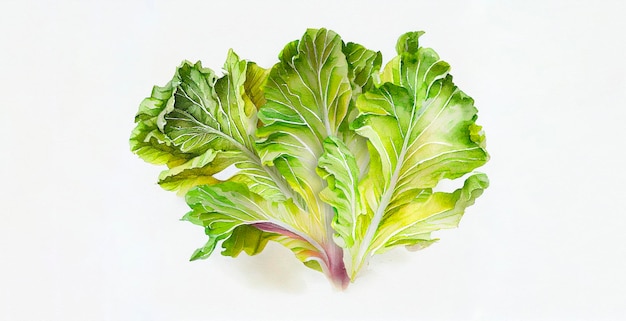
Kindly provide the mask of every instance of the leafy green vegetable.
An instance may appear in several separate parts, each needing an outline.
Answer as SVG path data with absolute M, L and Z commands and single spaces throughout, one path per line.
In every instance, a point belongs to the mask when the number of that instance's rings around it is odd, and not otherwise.
M 381 71 L 382 55 L 355 43 L 344 43 L 335 32 L 324 29 L 308 29 L 301 39 L 288 43 L 279 55 L 279 62 L 268 70 L 241 59 L 232 50 L 228 53 L 222 77 L 198 63 L 183 62 L 177 69 L 173 79 L 164 87 L 154 87 L 151 97 L 144 100 L 135 119 L 137 126 L 131 134 L 131 150 L 148 162 L 169 167 L 159 175 L 159 183 L 163 188 L 184 194 L 191 210 L 183 219 L 203 227 L 209 239 L 205 245 L 194 252 L 191 260 L 207 258 L 220 243 L 223 255 L 235 257 L 243 251 L 250 255 L 259 254 L 270 240 L 289 248 L 306 266 L 322 272 L 338 287 L 344 288 L 355 278 L 371 257 L 401 244 L 414 251 L 436 242 L 431 232 L 457 226 L 464 212 L 488 186 L 487 175 L 471 172 L 488 161 L 483 130 L 476 124 L 477 112 L 473 100 L 455 86 L 447 64 L 431 49 L 418 46 L 422 32 L 410 32 L 401 36 L 396 47 L 398 54 Z M 456 179 L 466 177 L 462 187 L 451 193 L 432 191 L 442 179 Z M 218 174 L 234 166 L 235 174 L 225 180 Z

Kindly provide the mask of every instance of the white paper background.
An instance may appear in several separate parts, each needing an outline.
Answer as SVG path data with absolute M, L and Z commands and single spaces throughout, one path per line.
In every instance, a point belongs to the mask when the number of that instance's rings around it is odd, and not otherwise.
M 624 121 L 626 117 L 625 2 L 483 1 L 336 1 L 221 1 L 48 2 L 3 1 L 0 12 L 0 136 L 2 140 L 0 155 L 0 320 L 404 320 L 599 320 L 626 319 L 626 211 L 624 207 Z M 456 83 L 476 100 L 492 159 L 482 170 L 489 174 L 491 186 L 466 214 L 459 229 L 438 233 L 442 241 L 425 251 L 414 253 L 399 250 L 375 259 L 368 272 L 344 293 L 333 291 L 322 275 L 302 267 L 287 250 L 273 244 L 260 256 L 232 259 L 216 255 L 205 261 L 188 263 L 189 254 L 205 241 L 201 228 L 177 220 L 187 211 L 184 201 L 154 184 L 160 169 L 145 163 L 130 153 L 127 142 L 136 108 L 154 84 L 165 85 L 182 59 L 198 60 L 218 71 L 230 46 L 243 57 L 269 67 L 284 44 L 301 36 L 307 27 L 329 27 L 346 39 L 383 52 L 386 61 L 393 55 L 396 38 L 405 31 L 426 30 L 421 44 L 434 48 L 452 67 Z

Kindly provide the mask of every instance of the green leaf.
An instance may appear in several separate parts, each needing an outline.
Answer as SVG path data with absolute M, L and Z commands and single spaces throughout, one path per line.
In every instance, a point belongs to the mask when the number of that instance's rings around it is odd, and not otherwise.
M 182 164 L 161 172 L 158 183 L 163 188 L 167 190 L 173 191 L 177 190 L 179 195 L 183 195 L 191 188 L 198 185 L 212 185 L 221 181 L 212 176 L 225 169 L 235 161 L 241 155 L 237 153 L 209 150 L 198 156 L 193 158 Z
M 183 218 L 198 224 L 204 226 L 211 242 L 217 242 L 227 239 L 224 246 L 226 255 L 236 255 L 243 250 L 247 250 L 251 253 L 258 253 L 263 247 L 265 242 L 271 239 L 280 243 L 293 251 L 297 258 L 311 267 L 318 267 L 325 271 L 330 269 L 331 264 L 327 255 L 327 249 L 319 242 L 324 238 L 325 232 L 321 229 L 316 217 L 302 211 L 290 200 L 282 202 L 273 202 L 249 191 L 247 187 L 239 183 L 226 182 L 218 184 L 198 186 L 190 190 L 186 196 L 186 201 L 192 210 Z M 250 232 L 250 228 L 239 228 L 246 225 L 266 233 L 278 234 L 274 237 L 267 234 L 242 236 L 242 229 Z
M 382 62 L 382 53 L 370 50 L 359 44 L 349 42 L 344 46 L 343 51 L 349 66 L 349 77 L 353 92 L 352 98 L 355 100 L 361 92 L 367 91 L 373 88 L 375 84 L 379 82 L 378 75 Z
M 264 69 L 240 59 L 234 52 L 230 51 L 224 67 L 226 75 L 218 79 L 213 71 L 202 67 L 200 63 L 192 64 L 186 61 L 179 67 L 172 82 L 174 100 L 158 116 L 157 125 L 180 151 L 198 156 L 183 164 L 162 173 L 160 184 L 167 189 L 179 189 L 183 192 L 191 187 L 201 184 L 212 184 L 220 182 L 212 176 L 233 164 L 240 170 L 231 180 L 248 184 L 251 190 L 270 200 L 283 200 L 290 197 L 299 200 L 279 174 L 276 169 L 263 165 L 255 149 L 254 135 L 257 125 L 257 107 L 252 99 L 258 104 L 263 103 L 259 93 L 267 73 Z M 250 81 L 246 84 L 246 75 L 251 76 Z
M 190 258 L 190 261 L 196 261 L 194 260 L 204 259 L 208 258 L 212 253 L 214 250 L 216 246 L 216 240 L 213 238 L 209 238 L 209 239 L 203 247 L 196 249 Z
M 291 186 L 304 200 L 309 215 L 317 218 L 316 224 L 324 233 L 321 243 L 331 258 L 329 269 L 332 276 L 342 275 L 334 279 L 343 285 L 345 272 L 341 249 L 334 243 L 332 225 L 334 214 L 332 208 L 321 200 L 319 194 L 326 186 L 326 182 L 317 175 L 318 158 L 323 154 L 323 140 L 329 136 L 338 136 L 341 129 L 349 127 L 344 123 L 349 110 L 352 89 L 348 75 L 349 67 L 343 50 L 343 42 L 336 33 L 323 29 L 308 29 L 300 41 L 290 42 L 280 54 L 280 62 L 273 66 L 264 88 L 265 92 L 266 104 L 261 107 L 258 116 L 263 125 L 257 130 L 257 135 L 260 139 L 257 145 L 263 163 L 274 166 Z
M 346 56 L 349 68 L 348 76 L 350 80 L 352 91 L 348 114 L 340 129 L 340 137 L 355 158 L 359 169 L 359 177 L 361 177 L 367 172 L 369 165 L 369 153 L 367 147 L 367 140 L 349 128 L 349 124 L 354 121 L 359 112 L 356 106 L 356 101 L 360 94 L 373 88 L 379 81 L 379 74 L 382 61 L 382 54 L 365 48 L 364 46 L 351 42 L 344 46 L 343 51 Z
M 381 78 L 389 82 L 360 96 L 356 102 L 360 114 L 351 126 L 369 141 L 371 162 L 368 174 L 359 184 L 359 189 L 366 205 L 365 217 L 358 222 L 367 226 L 366 233 L 360 240 L 358 248 L 351 249 L 353 277 L 373 253 L 388 245 L 385 236 L 428 213 L 422 203 L 434 196 L 433 205 L 441 201 L 442 194 L 429 194 L 441 179 L 456 179 L 483 165 L 489 158 L 484 148 L 482 134 L 477 134 L 476 110 L 471 99 L 455 86 L 448 72 L 449 66 L 432 51 L 418 46 L 418 38 L 421 33 L 410 33 L 401 37 L 398 45 L 399 55 L 388 64 Z M 444 221 L 435 221 L 438 226 L 421 229 L 410 235 L 420 235 L 416 242 L 429 241 L 423 237 L 431 230 L 452 227 Z M 412 239 L 406 234 L 404 245 Z M 455 217 L 460 218 L 461 209 Z M 364 229 L 357 225 L 356 231 Z
M 174 103 L 171 99 L 173 89 L 170 82 L 166 86 L 162 87 L 155 86 L 152 91 L 151 97 L 144 99 L 140 105 L 139 110 L 135 118 L 137 125 L 131 133 L 130 142 L 131 151 L 135 153 L 140 157 L 147 162 L 159 165 L 178 166 L 194 156 L 189 154 L 181 152 L 178 148 L 174 146 L 169 138 L 159 131 L 157 124 L 158 115 L 165 109 L 167 104 Z
M 266 101 L 264 95 L 263 88 L 266 82 L 269 75 L 269 69 L 265 69 L 252 62 L 248 62 L 246 72 L 246 76 L 244 84 L 245 95 L 257 109 L 264 105 Z
M 488 180 L 485 174 L 476 174 L 467 178 L 463 187 L 452 193 L 437 192 L 433 193 L 431 189 L 421 190 L 422 195 L 386 215 L 381 222 L 370 247 L 373 253 L 381 253 L 397 245 L 413 246 L 415 248 L 424 247 L 436 241 L 430 238 L 430 233 L 437 230 L 457 227 L 465 209 L 474 204 L 475 200 L 488 186 Z
M 250 256 L 255 255 L 261 252 L 270 240 L 275 239 L 279 236 L 279 234 L 264 232 L 250 225 L 240 225 L 234 229 L 230 237 L 225 240 L 222 244 L 224 250 L 220 253 L 225 256 L 237 257 L 242 251 L 246 252 Z

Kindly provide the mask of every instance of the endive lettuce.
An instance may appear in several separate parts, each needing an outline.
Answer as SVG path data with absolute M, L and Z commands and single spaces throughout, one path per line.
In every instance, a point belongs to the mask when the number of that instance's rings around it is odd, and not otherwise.
M 172 79 L 165 87 L 154 87 L 151 97 L 144 99 L 135 120 L 137 124 L 130 138 L 131 150 L 148 162 L 167 166 L 158 179 L 162 187 L 185 195 L 191 210 L 183 218 L 204 228 L 209 241 L 192 255 L 192 260 L 208 257 L 219 244 L 223 249 L 221 254 L 235 257 L 243 251 L 250 255 L 260 253 L 269 241 L 275 241 L 290 249 L 306 266 L 322 272 L 338 287 L 345 288 L 374 255 L 400 245 L 413 249 L 421 249 L 435 242 L 432 231 L 456 227 L 466 207 L 470 206 L 488 185 L 487 176 L 472 172 L 488 160 L 482 128 L 476 124 L 477 112 L 473 100 L 454 85 L 448 66 L 432 49 L 419 47 L 420 32 L 410 32 L 401 36 L 396 47 L 398 54 L 381 70 L 382 55 L 355 43 L 344 43 L 337 33 L 324 29 L 308 29 L 301 39 L 288 43 L 279 55 L 279 61 L 270 70 L 241 59 L 232 50 L 228 53 L 222 77 L 198 63 L 182 62 Z M 442 179 L 458 179 L 465 176 L 462 187 L 451 193 L 432 191 Z M 236 172 L 226 180 L 217 174 L 234 167 Z

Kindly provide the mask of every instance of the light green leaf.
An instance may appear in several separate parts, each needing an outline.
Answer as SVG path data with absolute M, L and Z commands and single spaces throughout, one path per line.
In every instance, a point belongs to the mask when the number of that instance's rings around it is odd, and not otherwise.
M 344 122 L 349 110 L 352 89 L 348 75 L 349 67 L 343 50 L 343 42 L 336 33 L 323 29 L 308 29 L 300 41 L 290 42 L 279 55 L 280 62 L 273 66 L 264 88 L 266 103 L 259 111 L 258 117 L 263 124 L 257 131 L 257 135 L 260 139 L 257 145 L 263 164 L 273 165 L 304 201 L 309 215 L 317 218 L 317 225 L 325 233 L 320 241 L 330 257 L 332 275 L 345 275 L 345 269 L 342 257 L 342 250 L 334 243 L 332 225 L 334 214 L 332 208 L 321 200 L 319 194 L 326 186 L 326 182 L 318 176 L 316 171 L 319 157 L 323 154 L 323 140 L 329 136 L 338 136 L 340 128 L 347 128 Z
M 312 213 L 321 217 L 326 216 L 323 202 L 319 202 L 318 193 L 324 188 L 324 182 L 316 175 L 317 159 L 323 153 L 322 141 L 329 135 L 336 135 L 347 113 L 351 92 L 346 59 L 342 51 L 343 44 L 338 35 L 331 31 L 323 29 L 318 30 L 310 29 L 299 42 L 293 42 L 287 45 L 280 55 L 281 61 L 272 68 L 265 87 L 265 96 L 267 103 L 259 110 L 259 117 L 263 124 L 256 133 L 262 139 L 258 145 L 259 152 L 264 163 L 275 165 L 292 187 L 303 197 Z
M 324 142 L 325 153 L 320 157 L 318 171 L 319 175 L 327 181 L 328 185 L 320 194 L 320 198 L 334 208 L 335 212 L 335 216 L 332 225 L 335 232 L 335 242 L 344 248 L 350 248 L 354 245 L 358 218 L 362 214 L 361 198 L 358 190 L 359 176 L 360 176 L 359 169 L 355 158 L 342 141 L 330 135 Z

